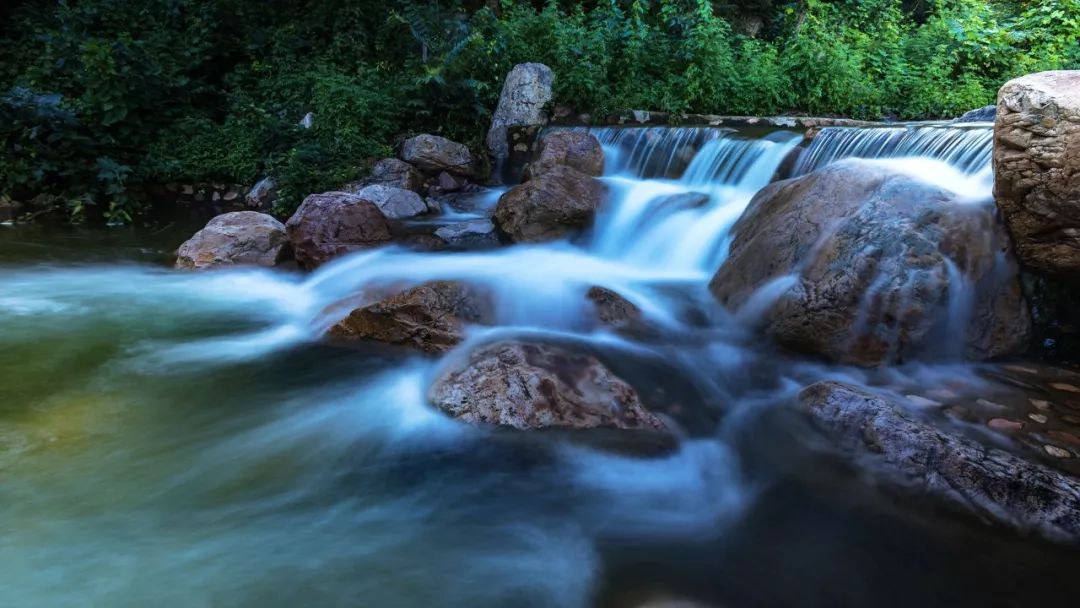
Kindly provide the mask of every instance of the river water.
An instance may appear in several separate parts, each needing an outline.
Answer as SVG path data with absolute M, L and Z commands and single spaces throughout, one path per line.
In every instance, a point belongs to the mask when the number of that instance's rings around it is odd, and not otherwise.
M 799 140 L 786 132 L 746 138 L 717 129 L 599 131 L 607 149 L 612 199 L 590 234 L 577 241 L 476 253 L 426 254 L 390 249 L 352 255 L 310 274 L 260 269 L 185 274 L 168 269 L 169 254 L 191 229 L 87 231 L 0 227 L 0 606 L 140 606 L 636 607 L 678 600 L 709 606 L 1031 606 L 1074 597 L 1078 555 L 952 515 L 884 489 L 831 457 L 789 403 L 800 387 L 823 378 L 840 379 L 898 391 L 942 385 L 975 396 L 1001 392 L 994 366 L 942 361 L 869 372 L 792 358 L 762 343 L 748 329 L 756 310 L 722 311 L 704 287 L 725 255 L 729 229 L 755 192 L 770 181 Z M 676 448 L 611 434 L 515 433 L 463 426 L 428 408 L 426 389 L 442 367 L 479 342 L 511 336 L 568 343 L 595 353 L 637 388 L 648 407 L 678 422 L 683 433 Z M 442 359 L 376 345 L 341 347 L 318 338 L 373 286 L 414 284 L 443 277 L 485 284 L 497 300 L 497 324 L 471 332 L 469 342 Z M 806 151 L 792 172 L 849 155 L 911 159 L 911 169 L 951 184 L 986 205 L 988 184 L 979 153 L 990 144 L 986 127 L 888 136 L 829 133 L 835 149 Z M 588 326 L 583 294 L 593 285 L 610 287 L 636 303 L 659 332 L 631 339 Z

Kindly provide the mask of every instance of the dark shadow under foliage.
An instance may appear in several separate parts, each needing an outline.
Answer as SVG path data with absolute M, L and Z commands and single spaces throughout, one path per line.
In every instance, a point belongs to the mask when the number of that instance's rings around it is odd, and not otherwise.
M 618 0 L 589 2 L 307 0 L 24 0 L 4 4 L 0 50 L 0 193 L 22 201 L 41 193 L 64 197 L 75 220 L 87 215 L 122 223 L 136 218 L 141 203 L 130 195 L 134 186 L 172 181 L 224 181 L 250 184 L 271 173 L 281 186 L 279 213 L 287 213 L 308 193 L 337 186 L 362 174 L 372 158 L 387 155 L 402 136 L 419 131 L 436 132 L 475 145 L 480 141 L 506 72 L 516 63 L 535 60 L 551 65 L 557 74 L 556 101 L 597 116 L 628 108 L 726 114 L 812 113 L 870 118 L 943 118 L 992 102 L 997 88 L 1008 78 L 1036 70 L 1080 67 L 1080 0 L 801 0 L 793 1 Z M 297 125 L 308 111 L 317 115 L 312 129 Z

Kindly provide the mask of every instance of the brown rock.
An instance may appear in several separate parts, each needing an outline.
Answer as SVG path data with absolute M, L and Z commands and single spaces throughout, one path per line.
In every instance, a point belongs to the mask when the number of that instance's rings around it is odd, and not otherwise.
M 594 304 L 596 316 L 602 324 L 619 329 L 627 328 L 640 323 L 642 315 L 638 307 L 614 291 L 602 287 L 594 286 L 588 290 L 586 297 Z
M 401 155 L 402 160 L 422 170 L 434 173 L 445 171 L 467 177 L 479 177 L 481 172 L 478 161 L 474 157 L 466 146 L 439 136 L 428 134 L 421 134 L 405 141 L 402 146 Z
M 285 226 L 269 215 L 252 211 L 241 211 L 215 216 L 207 225 L 179 247 L 177 254 L 176 268 L 203 269 L 236 265 L 273 266 L 288 255 L 288 243 Z
M 605 160 L 603 148 L 595 136 L 583 131 L 558 131 L 548 134 L 541 139 L 538 157 L 528 166 L 528 178 L 536 178 L 556 166 L 565 166 L 573 168 L 587 175 L 597 177 L 603 175 Z
M 1073 544 L 1080 544 L 1080 480 L 998 448 L 985 445 L 965 436 L 955 435 L 907 412 L 903 407 L 862 389 L 835 382 L 821 382 L 800 392 L 799 400 L 815 424 L 827 434 L 842 452 L 851 453 L 860 465 L 874 468 L 873 473 L 912 492 L 923 494 L 981 519 L 1023 532 L 1035 533 L 1051 540 Z
M 759 192 L 734 227 L 730 256 L 711 281 L 710 289 L 728 308 L 740 308 L 761 288 L 772 283 L 783 290 L 763 314 L 763 330 L 786 347 L 846 363 L 867 366 L 903 361 L 923 350 L 939 351 L 952 345 L 941 340 L 949 314 L 948 304 L 960 275 L 974 290 L 966 333 L 960 346 L 968 358 L 983 359 L 1025 351 L 1030 333 L 1030 319 L 1020 290 L 1017 266 L 1008 251 L 1008 239 L 996 221 L 993 207 L 959 202 L 954 194 L 915 179 L 874 161 L 845 160 L 803 177 L 771 184 Z M 790 276 L 790 284 L 776 282 Z
M 330 329 L 329 336 L 340 339 L 366 339 L 415 348 L 427 352 L 446 352 L 462 341 L 465 326 L 470 323 L 482 323 L 491 319 L 490 303 L 483 293 L 465 284 L 451 281 L 436 281 L 418 286 L 358 309 Z
M 558 346 L 510 341 L 487 345 L 472 353 L 463 366 L 446 371 L 430 389 L 430 399 L 435 406 L 449 415 L 473 424 L 505 426 L 521 430 L 552 428 L 603 428 L 665 430 L 665 424 L 642 406 L 635 389 L 613 375 L 597 358 L 572 352 Z
M 376 205 L 353 194 L 342 192 L 330 192 L 308 196 L 286 225 L 288 235 L 293 247 L 296 259 L 301 266 L 309 269 L 317 267 L 335 257 L 363 249 L 375 247 L 391 240 L 390 224 Z
M 558 239 L 576 233 L 591 224 L 598 208 L 603 201 L 606 191 L 601 182 L 570 167 L 556 166 L 536 178 L 509 190 L 499 199 L 493 218 L 496 225 L 515 242 L 538 242 Z
M 995 199 L 1015 241 L 1018 257 L 1026 264 L 1043 271 L 1054 273 L 1080 273 L 1080 71 L 1052 71 L 1027 75 L 1008 82 L 999 90 L 994 143 Z

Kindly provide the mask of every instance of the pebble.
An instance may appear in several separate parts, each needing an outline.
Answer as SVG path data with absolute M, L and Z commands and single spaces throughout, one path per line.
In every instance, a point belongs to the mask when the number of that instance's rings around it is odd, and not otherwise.
M 1080 438 L 1073 434 L 1067 432 L 1054 430 L 1046 432 L 1047 436 L 1051 437 L 1052 439 L 1073 445 L 1080 446 Z
M 1067 423 L 1080 425 L 1080 416 L 1070 415 L 1066 415 L 1061 418 Z
M 1008 409 L 1007 406 L 994 402 L 984 399 L 979 398 L 976 402 L 979 405 L 986 408 L 996 409 L 1000 410 L 1004 409 Z
M 988 421 L 987 425 L 991 428 L 998 431 L 1017 432 L 1023 429 L 1023 423 L 1002 418 L 993 418 Z
M 1074 385 L 1065 383 L 1051 383 L 1050 386 L 1055 389 L 1068 392 L 1076 393 L 1080 393 L 1080 389 Z
M 1056 458 L 1069 458 L 1073 455 L 1069 451 L 1055 446 L 1049 445 L 1044 445 L 1043 448 L 1046 453 Z
M 941 388 L 943 389 L 936 389 L 928 392 L 927 394 L 932 397 L 945 401 L 951 400 L 957 398 L 958 394 L 952 390 Z
M 1004 369 L 1014 372 L 1024 373 L 1033 375 L 1038 374 L 1037 370 L 1032 368 L 1016 365 L 1004 365 L 1003 368 Z
M 906 395 L 905 397 L 914 405 L 918 407 L 923 407 L 927 408 L 932 407 L 941 407 L 942 403 L 917 395 Z
M 1045 424 L 1047 421 L 1047 417 L 1042 414 L 1032 413 L 1027 416 L 1032 420 L 1041 424 Z
M 1043 411 L 1049 411 L 1051 408 L 1051 403 L 1045 400 L 1029 399 L 1030 403 L 1036 408 Z

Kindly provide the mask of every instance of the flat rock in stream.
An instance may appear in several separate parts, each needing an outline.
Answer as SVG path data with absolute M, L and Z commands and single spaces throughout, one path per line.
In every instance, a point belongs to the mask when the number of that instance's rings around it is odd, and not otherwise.
M 414 348 L 427 352 L 446 352 L 462 341 L 466 325 L 491 320 L 491 303 L 482 292 L 464 283 L 449 281 L 435 281 L 417 286 L 357 309 L 330 329 L 329 336 L 338 339 L 365 339 Z
M 471 353 L 461 366 L 447 370 L 431 387 L 429 395 L 432 404 L 450 416 L 472 424 L 502 426 L 520 430 L 605 428 L 666 431 L 665 422 L 644 408 L 635 389 L 615 375 L 595 357 L 570 351 L 560 346 L 507 341 L 486 345 Z
M 1080 479 L 998 448 L 985 445 L 975 440 L 943 429 L 888 399 L 860 388 L 836 382 L 822 382 L 803 389 L 798 399 L 815 424 L 843 451 L 854 454 L 858 460 L 889 481 L 999 525 L 1025 533 L 1035 534 L 1056 542 L 1080 545 Z

